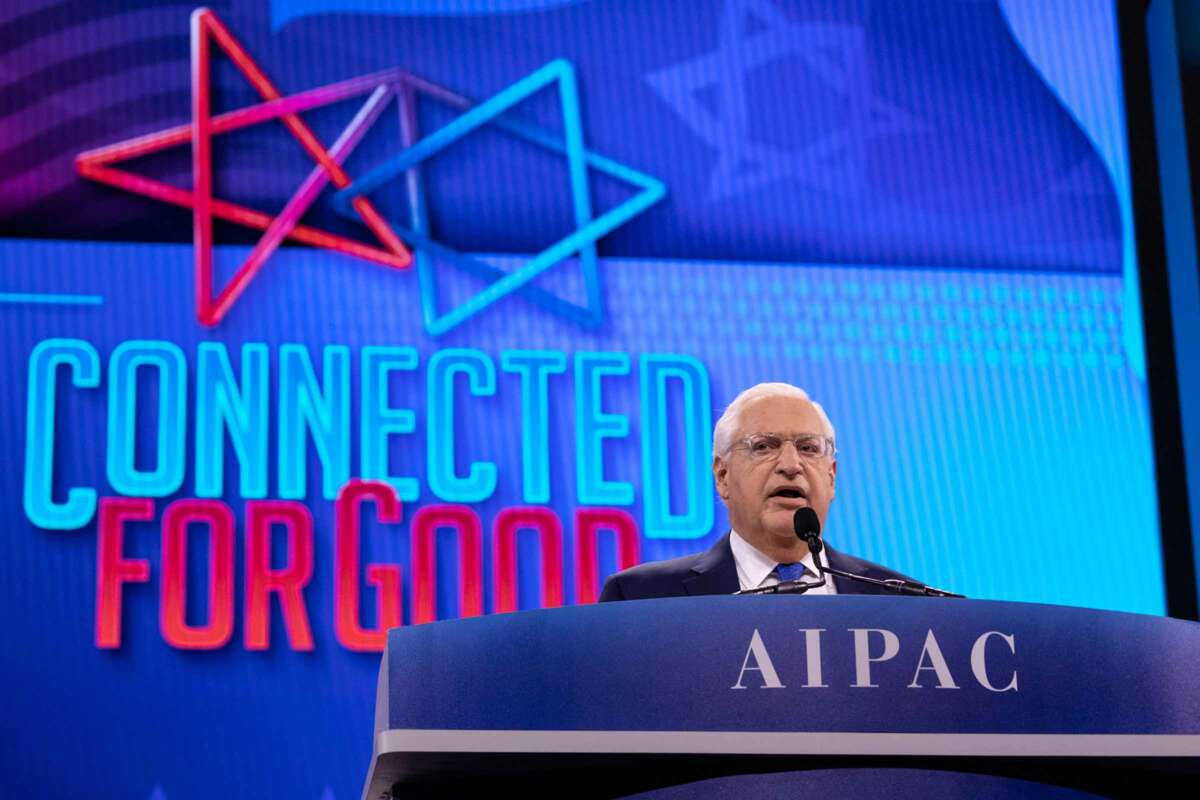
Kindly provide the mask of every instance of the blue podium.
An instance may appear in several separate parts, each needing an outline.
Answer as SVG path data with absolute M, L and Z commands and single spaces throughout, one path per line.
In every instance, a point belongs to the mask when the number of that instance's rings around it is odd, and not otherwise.
M 985 781 L 992 796 L 1039 794 L 1058 797 L 1105 796 L 1200 785 L 1200 625 L 1172 619 L 1045 605 L 926 598 L 765 596 L 672 598 L 524 612 L 393 629 L 379 674 L 373 754 L 363 798 L 452 796 L 504 787 L 532 795 L 550 789 L 575 797 L 775 796 L 820 786 L 827 796 L 967 792 L 971 782 Z

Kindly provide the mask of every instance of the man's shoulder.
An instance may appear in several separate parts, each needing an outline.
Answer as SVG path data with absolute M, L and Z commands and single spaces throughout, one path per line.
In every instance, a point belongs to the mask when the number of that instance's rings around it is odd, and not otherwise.
M 732 555 L 728 553 L 728 536 L 724 536 L 709 550 L 671 559 L 644 563 L 625 569 L 610 576 L 606 581 L 599 601 L 657 598 L 688 595 L 684 582 L 706 568 L 718 567 L 725 558 L 732 559 Z
M 665 577 L 683 577 L 691 573 L 694 567 L 705 553 L 699 552 L 672 559 L 644 563 L 623 570 L 613 575 L 614 578 L 620 578 L 623 582 L 632 583 L 658 580 Z
M 736 566 L 727 535 L 720 539 L 707 551 L 667 560 L 649 562 L 631 567 L 614 574 L 606 580 L 599 601 L 607 601 L 671 597 L 692 594 L 721 594 L 734 592 L 738 589 Z M 879 580 L 899 579 L 912 581 L 910 577 L 882 565 L 826 547 L 826 556 L 829 566 L 835 569 Z M 835 577 L 838 593 L 859 594 L 884 594 L 884 589 Z
M 696 553 L 690 555 L 663 561 L 648 562 L 631 567 L 611 575 L 606 581 L 599 601 L 627 599 L 640 599 L 669 596 L 684 593 L 681 581 L 692 573 L 692 569 L 704 554 Z

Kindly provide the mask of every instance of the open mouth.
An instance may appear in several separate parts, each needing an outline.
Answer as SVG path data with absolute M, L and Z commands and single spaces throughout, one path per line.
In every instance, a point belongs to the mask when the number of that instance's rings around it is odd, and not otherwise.
M 807 499 L 804 491 L 798 487 L 787 486 L 778 488 L 772 491 L 769 495 L 770 498 L 803 499 Z

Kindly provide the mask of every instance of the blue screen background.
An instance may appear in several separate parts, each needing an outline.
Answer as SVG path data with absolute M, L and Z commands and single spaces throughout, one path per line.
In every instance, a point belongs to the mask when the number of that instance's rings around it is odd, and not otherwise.
M 73 166 L 78 153 L 189 121 L 188 5 L 96 6 L 73 18 L 49 1 L 25 0 L 0 12 L 7 71 L 0 75 L 0 318 L 0 442 L 11 466 L 0 475 L 1 608 L 9 644 L 0 650 L 0 672 L 11 688 L 0 765 L 12 795 L 177 798 L 282 794 L 325 799 L 355 796 L 368 761 L 377 655 L 346 652 L 333 637 L 333 504 L 321 497 L 322 463 L 310 445 L 305 500 L 314 518 L 315 571 L 304 591 L 316 650 L 288 650 L 278 609 L 271 611 L 272 650 L 248 653 L 241 645 L 243 499 L 236 492 L 239 462 L 226 444 L 224 496 L 238 520 L 236 631 L 230 645 L 208 653 L 173 650 L 157 632 L 161 509 L 195 493 L 194 356 L 200 342 L 224 342 L 236 370 L 244 342 L 267 345 L 273 385 L 282 344 L 305 345 L 315 365 L 329 344 L 350 350 L 353 408 L 359 403 L 359 353 L 372 344 L 415 348 L 420 367 L 392 377 L 391 402 L 415 412 L 416 432 L 391 439 L 392 465 L 421 486 L 397 527 L 364 522 L 363 562 L 398 563 L 405 574 L 403 621 L 412 621 L 408 521 L 417 507 L 440 502 L 427 481 L 427 367 L 434 353 L 463 347 L 498 366 L 494 396 L 457 395 L 455 458 L 496 464 L 496 492 L 471 506 L 483 522 L 484 613 L 495 610 L 490 524 L 501 509 L 522 503 L 520 381 L 498 367 L 505 350 L 561 351 L 568 370 L 549 379 L 550 507 L 563 522 L 565 602 L 577 602 L 571 517 L 579 506 L 574 362 L 584 353 L 613 352 L 629 357 L 632 372 L 603 379 L 602 409 L 629 418 L 630 435 L 605 440 L 603 477 L 633 486 L 632 518 L 645 515 L 638 366 L 647 353 L 682 354 L 704 365 L 713 421 L 737 392 L 761 380 L 799 384 L 824 405 L 838 430 L 839 487 L 825 535 L 835 547 L 973 597 L 1165 613 L 1115 16 L 1108 0 L 868 2 L 480 3 L 235 0 L 212 8 L 285 94 L 397 66 L 479 103 L 559 58 L 576 76 L 584 148 L 662 184 L 663 197 L 596 242 L 601 302 L 590 322 L 521 288 L 479 308 L 444 333 L 430 333 L 421 281 L 436 280 L 440 308 L 453 308 L 577 227 L 563 155 L 486 124 L 420 165 L 432 249 L 424 272 L 388 270 L 339 253 L 288 244 L 275 253 L 217 327 L 201 327 L 194 314 L 192 213 L 80 178 Z M 125 554 L 150 561 L 151 583 L 126 585 L 123 647 L 95 649 L 96 523 L 55 531 L 33 525 L 23 507 L 30 353 L 48 338 L 80 339 L 96 347 L 102 366 L 121 341 L 174 342 L 190 364 L 185 481 L 157 504 L 156 521 L 128 526 Z M 281 209 L 313 163 L 276 122 L 214 139 L 215 194 L 267 211 Z M 63 374 L 58 384 L 55 500 L 75 485 L 114 495 L 105 478 L 107 390 L 73 388 Z M 401 150 L 397 114 L 386 113 L 345 164 L 357 180 Z M 685 538 L 640 537 L 643 562 L 708 548 L 728 527 L 724 510 L 710 490 L 714 524 Z M 562 95 L 551 86 L 503 116 L 562 138 Z M 574 253 L 530 284 L 586 308 L 585 269 Z M 192 179 L 187 146 L 121 166 L 187 188 Z M 438 617 L 458 616 L 456 541 L 438 536 Z M 259 234 L 217 224 L 217 286 L 227 280 Z M 217 111 L 261 101 L 221 56 L 212 75 Z M 637 187 L 591 168 L 587 192 L 597 215 L 630 199 Z M 328 186 L 302 221 L 367 242 L 361 224 L 337 213 Z M 370 195 L 395 225 L 410 226 L 414 200 L 399 177 Z M 523 534 L 518 551 L 521 608 L 539 605 L 538 552 Z M 205 535 L 191 541 L 189 619 L 204 620 Z M 358 107 L 353 101 L 304 114 L 323 142 L 331 143 Z M 417 129 L 422 137 L 457 118 L 462 109 L 418 99 Z M 149 464 L 155 413 L 148 411 L 137 438 L 139 464 Z M 471 256 L 497 270 L 491 277 L 462 269 L 452 256 Z M 601 576 L 616 568 L 612 542 L 601 536 Z M 682 477 L 687 449 L 678 443 L 666 461 Z M 278 464 L 272 454 L 267 497 L 277 498 Z M 150 381 L 138 388 L 139 408 L 155 405 Z M 66 730 L 86 733 L 85 747 L 66 747 Z M 364 589 L 364 624 L 374 622 L 372 591 Z M 359 464 L 355 422 L 349 463 Z

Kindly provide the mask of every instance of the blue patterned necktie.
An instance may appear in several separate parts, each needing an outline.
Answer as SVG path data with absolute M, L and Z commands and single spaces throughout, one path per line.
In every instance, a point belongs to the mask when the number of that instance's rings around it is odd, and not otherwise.
M 781 583 L 800 579 L 802 575 L 806 572 L 805 566 L 801 563 L 782 563 L 777 565 L 774 571 L 778 576 Z

